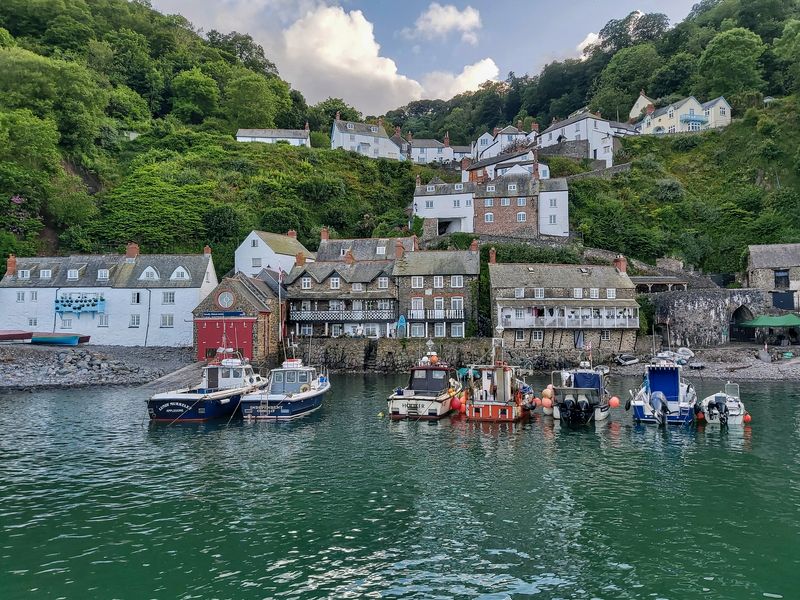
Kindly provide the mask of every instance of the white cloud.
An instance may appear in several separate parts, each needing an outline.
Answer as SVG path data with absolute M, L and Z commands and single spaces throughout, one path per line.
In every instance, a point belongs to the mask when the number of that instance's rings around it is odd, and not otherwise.
M 496 80 L 499 73 L 499 68 L 491 58 L 486 58 L 473 64 L 465 66 L 461 73 L 457 74 L 439 71 L 431 72 L 425 75 L 423 79 L 424 96 L 428 98 L 449 99 L 456 95 L 467 91 L 476 89 L 487 80 Z
M 408 38 L 423 38 L 428 39 L 443 38 L 452 32 L 460 32 L 462 41 L 473 45 L 478 42 L 477 31 L 481 29 L 482 24 L 479 11 L 470 6 L 460 10 L 454 5 L 442 5 L 434 1 L 416 20 L 414 29 L 404 29 L 402 33 Z
M 600 41 L 600 37 L 598 33 L 590 32 L 586 36 L 576 47 L 577 52 L 583 57 L 585 51 L 588 47 L 593 45 Z

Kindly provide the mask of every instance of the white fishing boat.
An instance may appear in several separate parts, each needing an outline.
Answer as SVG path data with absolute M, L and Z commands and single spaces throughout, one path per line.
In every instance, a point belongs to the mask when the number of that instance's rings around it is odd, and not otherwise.
M 460 402 L 463 397 L 463 386 L 453 368 L 440 360 L 436 352 L 432 350 L 433 344 L 431 340 L 427 341 L 428 351 L 411 370 L 408 384 L 404 387 L 395 389 L 388 399 L 388 413 L 391 419 L 434 420 L 447 416 L 454 409 L 453 400 L 458 396 Z
M 750 422 L 751 418 L 740 398 L 739 384 L 728 382 L 722 391 L 705 398 L 696 406 L 696 417 L 698 422 L 704 422 L 710 425 L 731 426 L 740 426 Z
M 606 387 L 606 374 L 602 368 L 592 368 L 590 361 L 582 361 L 577 369 L 551 372 L 551 385 L 547 388 L 552 391 L 551 401 L 554 419 L 560 420 L 569 425 L 585 425 L 593 421 L 597 422 L 605 420 L 610 415 L 610 409 L 619 406 L 619 398 L 611 397 Z

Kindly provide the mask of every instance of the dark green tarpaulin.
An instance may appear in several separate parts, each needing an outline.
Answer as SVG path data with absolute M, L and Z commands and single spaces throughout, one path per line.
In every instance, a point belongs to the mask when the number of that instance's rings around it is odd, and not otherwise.
M 774 316 L 760 316 L 753 320 L 738 324 L 743 327 L 753 328 L 764 327 L 800 327 L 800 317 L 791 313 L 790 315 Z

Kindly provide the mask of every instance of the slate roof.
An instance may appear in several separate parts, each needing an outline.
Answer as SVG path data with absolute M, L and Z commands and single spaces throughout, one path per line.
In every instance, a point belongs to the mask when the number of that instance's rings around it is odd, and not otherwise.
M 273 270 L 264 268 L 252 278 L 259 281 L 268 287 L 274 295 L 278 296 L 280 286 L 281 289 L 280 294 L 285 297 L 286 291 L 285 285 L 281 285 L 279 282 L 279 273 Z
M 539 181 L 539 188 L 540 192 L 545 192 L 568 191 L 568 183 L 566 178 L 556 178 L 554 179 L 547 179 Z
M 357 134 L 375 137 L 380 137 L 390 139 L 382 126 L 364 123 L 339 120 L 334 122 L 334 125 L 340 132 L 350 134 Z M 353 129 L 348 129 L 347 125 L 348 123 L 353 125 Z M 376 131 L 371 130 L 372 127 L 376 127 Z
M 712 107 L 721 102 L 726 102 L 724 103 L 728 104 L 727 100 L 723 97 L 725 96 L 721 96 L 707 102 L 703 103 L 702 104 L 703 109 L 707 109 Z
M 382 275 L 391 275 L 392 269 L 392 260 L 372 261 L 357 262 L 350 264 L 344 261 L 307 263 L 302 266 L 295 266 L 285 278 L 285 284 L 290 285 L 303 275 L 307 275 L 313 278 L 317 283 L 321 283 L 333 275 L 339 275 L 346 283 L 369 283 Z M 340 293 L 342 290 L 333 290 Z
M 429 182 L 431 183 L 416 186 L 414 196 L 429 196 L 471 193 L 475 191 L 477 185 L 475 182 L 444 183 L 445 182 L 437 183 Z M 435 185 L 435 191 L 428 191 L 427 189 L 428 185 Z M 461 189 L 456 189 L 455 185 L 462 185 Z
M 555 131 L 567 126 L 581 121 L 590 118 L 601 121 L 606 121 L 606 120 L 590 112 L 585 112 L 575 115 L 574 115 L 567 119 L 553 124 L 542 132 L 543 134 Z
M 664 107 L 655 110 L 655 112 L 648 116 L 652 119 L 654 119 L 665 114 L 669 112 L 670 108 L 677 110 L 688 102 L 695 97 L 691 96 Z M 645 120 L 648 115 L 645 115 Z
M 427 139 L 421 138 L 419 139 L 413 138 L 409 143 L 412 148 L 442 148 L 446 146 L 437 140 L 433 139 Z
M 0 287 L 26 287 L 37 288 L 70 287 L 150 288 L 199 288 L 204 282 L 205 274 L 212 256 L 203 254 L 185 255 L 139 255 L 135 260 L 127 262 L 124 255 L 75 255 L 63 257 L 17 257 L 17 274 L 12 276 L 7 273 L 0 282 Z M 183 267 L 189 276 L 185 279 L 169 279 L 177 267 Z M 139 279 L 147 267 L 155 269 L 159 279 Z M 97 276 L 100 269 L 109 269 L 109 280 L 99 280 Z M 22 270 L 30 270 L 30 279 L 19 279 L 18 274 Z M 68 279 L 68 271 L 78 269 L 78 278 L 74 280 Z M 48 269 L 52 271 L 50 279 L 41 279 L 40 272 Z
M 237 273 L 230 277 L 224 277 L 217 287 L 208 297 L 216 297 L 218 290 L 225 289 L 231 289 L 236 294 L 246 300 L 256 312 L 272 312 L 269 301 L 276 297 L 265 284 L 257 279 L 248 277 L 242 273 Z M 209 309 L 202 303 L 192 310 L 194 316 L 200 316 Z
M 479 252 L 453 250 L 451 251 L 418 251 L 405 254 L 403 258 L 395 261 L 393 272 L 393 276 L 432 275 L 478 275 L 480 269 Z
M 538 193 L 537 180 L 530 174 L 527 173 L 523 174 L 506 174 L 486 183 L 477 185 L 474 194 L 475 198 L 513 197 L 520 196 L 531 196 Z M 509 184 L 516 184 L 517 190 L 511 190 L 508 189 Z M 493 191 L 488 188 L 494 187 Z
M 622 273 L 612 266 L 583 265 L 541 264 L 489 264 L 490 284 L 493 289 L 502 288 L 532 287 L 547 288 L 592 288 L 613 288 L 617 289 L 636 288 L 626 273 Z
M 238 129 L 236 136 L 239 137 L 252 137 L 275 138 L 283 139 L 287 138 L 300 139 L 305 139 L 309 137 L 310 131 L 303 129 L 299 130 L 289 129 Z
M 396 241 L 400 239 L 406 252 L 414 251 L 414 237 L 402 237 L 400 238 L 373 238 L 351 239 L 336 239 L 322 240 L 316 254 L 316 262 L 342 262 L 344 255 L 341 250 L 351 250 L 355 261 L 378 261 L 394 258 Z M 385 248 L 384 254 L 380 254 L 376 251 L 381 246 Z
M 468 154 L 472 152 L 471 146 L 465 146 L 453 145 L 452 148 L 455 154 L 456 153 L 466 153 Z
M 510 125 L 505 127 L 498 132 L 498 135 L 503 134 L 515 134 L 526 133 L 513 126 Z
M 277 254 L 291 256 L 295 256 L 299 252 L 303 252 L 306 257 L 314 257 L 314 253 L 310 251 L 301 243 L 297 239 L 287 235 L 261 231 L 254 231 L 255 234 Z
M 480 160 L 470 165 L 466 170 L 470 171 L 482 168 L 494 164 L 503 162 L 527 154 L 529 150 L 522 151 L 510 154 L 502 154 L 492 157 Z
M 787 268 L 800 266 L 800 244 L 771 244 L 767 245 L 752 245 L 748 246 L 749 256 L 749 267 L 752 269 L 758 269 Z

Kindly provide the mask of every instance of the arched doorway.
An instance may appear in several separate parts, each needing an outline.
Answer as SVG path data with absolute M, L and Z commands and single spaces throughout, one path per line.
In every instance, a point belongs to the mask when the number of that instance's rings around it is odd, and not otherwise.
M 746 306 L 742 305 L 734 311 L 731 317 L 729 325 L 729 340 L 740 342 L 752 342 L 755 338 L 755 329 L 751 328 L 742 327 L 741 323 L 753 320 L 755 318 L 751 310 Z

